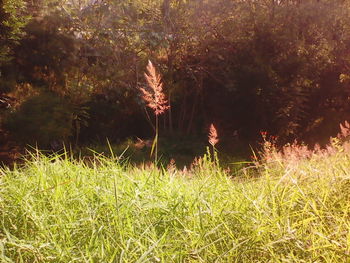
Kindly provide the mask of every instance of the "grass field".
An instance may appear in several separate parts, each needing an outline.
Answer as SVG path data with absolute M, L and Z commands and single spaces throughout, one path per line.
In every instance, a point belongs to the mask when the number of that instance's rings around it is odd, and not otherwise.
M 157 169 L 153 164 L 135 167 L 111 158 L 98 157 L 88 161 L 73 160 L 66 155 L 49 157 L 39 154 L 31 156 L 25 164 L 12 170 L 5 168 L 0 171 L 0 262 L 350 262 L 350 155 L 338 140 L 326 150 L 308 151 L 301 147 L 291 146 L 282 153 L 277 151 L 266 141 L 265 152 L 256 163 L 252 163 L 235 173 L 221 169 L 208 155 L 199 160 L 189 170 L 179 170 L 172 166 Z

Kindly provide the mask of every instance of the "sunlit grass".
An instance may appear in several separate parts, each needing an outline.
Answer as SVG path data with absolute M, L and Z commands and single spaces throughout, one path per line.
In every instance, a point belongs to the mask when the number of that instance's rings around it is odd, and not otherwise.
M 65 155 L 49 157 L 35 154 L 23 167 L 1 170 L 0 185 L 0 262 L 7 262 L 350 262 L 350 156 L 345 152 L 340 151 L 324 159 L 314 157 L 296 162 L 292 165 L 279 162 L 260 164 L 260 168 L 245 169 L 234 177 L 228 175 L 207 157 L 200 160 L 195 168 L 187 171 L 157 168 L 150 166 L 137 167 L 118 162 L 116 158 L 97 157 L 87 162 L 73 160 Z

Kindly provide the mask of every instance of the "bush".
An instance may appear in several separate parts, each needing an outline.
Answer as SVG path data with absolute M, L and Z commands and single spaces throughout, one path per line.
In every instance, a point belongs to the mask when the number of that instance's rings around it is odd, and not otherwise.
M 148 124 L 136 105 L 131 106 L 117 100 L 113 101 L 102 98 L 97 96 L 85 105 L 88 109 L 89 121 L 89 125 L 81 128 L 81 142 L 93 142 L 98 141 L 104 144 L 107 138 L 111 141 L 118 141 L 118 139 L 123 139 L 134 136 L 142 137 L 146 137 L 150 136 L 150 129 Z
M 68 101 L 52 93 L 43 93 L 30 98 L 21 105 L 18 110 L 10 114 L 5 121 L 5 128 L 13 135 L 14 139 L 20 143 L 24 143 L 34 145 L 36 144 L 42 148 L 48 147 L 52 142 L 59 141 L 65 141 L 72 135 L 73 127 L 73 107 Z

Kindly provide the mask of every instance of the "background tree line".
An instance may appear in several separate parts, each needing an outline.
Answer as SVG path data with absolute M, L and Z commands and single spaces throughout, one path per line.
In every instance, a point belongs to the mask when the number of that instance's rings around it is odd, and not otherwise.
M 3 98 L 11 98 L 1 110 L 1 124 L 19 143 L 37 143 L 44 147 L 55 141 L 68 141 L 76 143 L 85 143 L 100 139 L 118 140 L 130 136 L 146 137 L 152 135 L 152 118 L 140 96 L 139 87 L 145 85 L 144 72 L 149 58 L 162 74 L 166 94 L 172 108 L 160 119 L 162 133 L 175 134 L 183 136 L 205 134 L 210 123 L 214 122 L 223 137 L 232 138 L 235 133 L 243 141 L 255 141 L 262 129 L 280 137 L 282 143 L 296 138 L 310 142 L 320 141 L 337 131 L 338 123 L 349 118 L 350 85 L 348 74 L 350 70 L 350 0 L 103 0 L 0 0 L 0 92 Z

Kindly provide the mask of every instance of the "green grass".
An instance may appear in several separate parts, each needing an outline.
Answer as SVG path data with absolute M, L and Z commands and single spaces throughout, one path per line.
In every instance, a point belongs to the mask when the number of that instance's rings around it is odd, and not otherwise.
M 158 151 L 158 162 L 166 166 L 169 162 L 172 159 L 176 160 L 176 164 L 178 168 L 188 167 L 196 156 L 201 156 L 206 153 L 207 141 L 206 143 L 207 136 L 199 136 L 195 137 L 191 136 L 186 137 L 174 134 L 160 137 L 158 142 L 159 146 Z M 119 155 L 123 154 L 124 157 L 127 157 L 129 162 L 133 164 L 140 164 L 146 162 L 154 161 L 154 156 L 150 156 L 153 140 L 154 139 L 145 139 L 146 144 L 142 145 L 138 139 L 134 138 L 129 138 L 117 143 L 110 144 L 108 140 L 102 143 L 100 142 L 95 142 L 77 149 L 75 149 L 75 156 L 92 156 L 93 153 L 102 154 L 105 156 L 110 156 L 112 152 Z M 231 165 L 235 163 L 242 161 L 251 155 L 251 150 L 247 143 L 231 141 L 226 139 L 226 141 L 222 141 L 218 146 L 218 154 L 220 158 L 220 164 L 223 166 L 237 169 L 237 165 Z
M 87 162 L 72 160 L 66 156 L 47 157 L 40 155 L 33 157 L 22 166 L 12 169 L 2 168 L 0 178 L 0 262 L 350 262 L 350 155 L 340 151 L 323 159 L 316 156 L 306 160 L 286 164 L 276 160 L 270 163 L 263 163 L 258 167 L 242 169 L 238 175 L 232 177 L 217 166 L 207 157 L 203 158 L 197 166 L 188 171 L 141 166 L 137 167 L 120 163 L 116 159 L 99 157 Z

